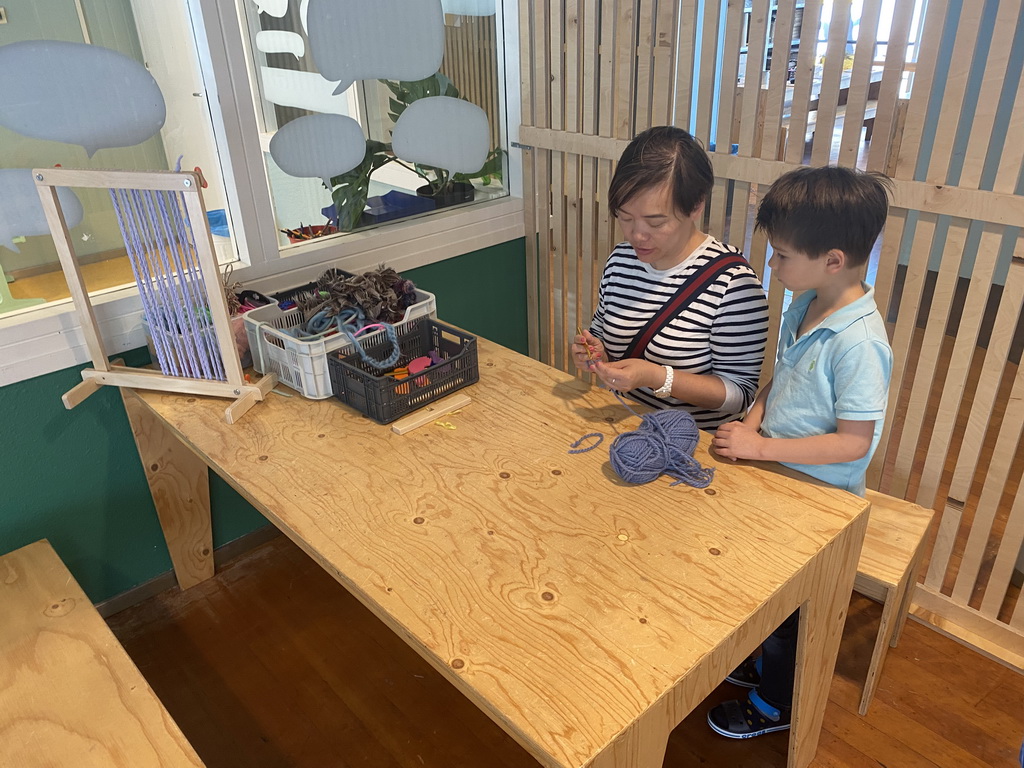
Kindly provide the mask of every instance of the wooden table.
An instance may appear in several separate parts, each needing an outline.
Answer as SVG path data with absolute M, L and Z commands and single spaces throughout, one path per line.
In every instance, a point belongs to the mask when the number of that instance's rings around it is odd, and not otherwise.
M 866 522 L 867 502 L 842 491 L 709 457 L 706 437 L 697 451 L 699 461 L 719 468 L 710 489 L 671 486 L 668 477 L 643 486 L 626 485 L 610 469 L 607 448 L 615 433 L 634 430 L 640 421 L 604 392 L 558 371 L 480 338 L 480 383 L 466 390 L 473 404 L 445 418 L 455 429 L 430 424 L 401 436 L 336 402 L 272 396 L 231 427 L 222 421 L 223 402 L 189 396 L 125 391 L 125 401 L 181 586 L 187 587 L 213 575 L 207 465 L 219 474 L 547 767 L 661 768 L 670 731 L 789 614 L 801 607 L 800 647 L 789 766 L 806 767 L 814 754 Z M 569 443 L 592 430 L 606 434 L 605 444 L 590 453 L 569 455 Z

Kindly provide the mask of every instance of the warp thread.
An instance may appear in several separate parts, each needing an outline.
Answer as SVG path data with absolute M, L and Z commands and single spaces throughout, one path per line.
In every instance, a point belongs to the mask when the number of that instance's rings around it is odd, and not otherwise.
M 664 473 L 675 479 L 673 486 L 682 483 L 698 488 L 704 488 L 711 484 L 715 468 L 703 468 L 692 455 L 699 441 L 699 431 L 691 414 L 679 408 L 661 410 L 646 414 L 638 414 L 615 393 L 620 402 L 632 413 L 641 418 L 641 425 L 637 430 L 620 434 L 613 441 L 609 449 L 611 466 L 625 482 L 640 484 L 649 483 Z M 591 433 L 574 442 L 569 453 L 583 453 L 597 447 L 603 440 L 585 448 L 578 448 L 582 441 L 594 436 L 603 437 L 596 433 Z

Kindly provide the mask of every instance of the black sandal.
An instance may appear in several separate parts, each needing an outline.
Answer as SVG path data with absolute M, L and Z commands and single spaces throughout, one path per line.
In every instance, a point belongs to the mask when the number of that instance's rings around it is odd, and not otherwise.
M 710 710 L 707 718 L 709 726 L 720 735 L 735 739 L 747 739 L 775 732 L 787 730 L 791 727 L 791 708 L 779 709 L 768 704 L 757 694 L 756 690 L 752 690 L 745 702 L 734 700 L 723 702 Z
M 745 688 L 752 689 L 756 688 L 760 684 L 762 664 L 762 657 L 758 656 L 756 659 L 749 657 L 745 660 L 731 673 L 726 677 L 726 681 L 735 685 Z

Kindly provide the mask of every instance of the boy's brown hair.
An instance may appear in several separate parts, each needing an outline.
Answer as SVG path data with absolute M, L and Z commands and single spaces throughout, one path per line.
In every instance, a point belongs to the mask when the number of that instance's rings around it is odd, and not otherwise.
M 833 249 L 844 251 L 851 267 L 865 264 L 886 220 L 891 180 L 883 174 L 843 167 L 827 166 L 815 168 L 800 168 L 784 174 L 775 181 L 758 207 L 755 226 L 766 233 L 773 242 L 782 243 L 815 259 Z

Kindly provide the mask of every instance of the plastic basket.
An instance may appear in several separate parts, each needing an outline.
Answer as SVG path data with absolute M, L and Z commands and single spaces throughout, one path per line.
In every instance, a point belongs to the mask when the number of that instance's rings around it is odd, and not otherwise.
M 444 396 L 479 381 L 479 369 L 475 337 L 431 319 L 423 318 L 408 323 L 397 330 L 401 355 L 396 367 L 407 365 L 409 361 L 434 351 L 445 361 L 431 366 L 416 376 L 400 379 L 389 377 L 364 362 L 358 354 L 330 354 L 328 361 L 334 395 L 343 402 L 381 424 L 387 424 Z M 373 359 L 384 359 L 392 350 L 391 343 L 383 335 L 360 343 L 364 349 Z
M 296 308 L 281 310 L 278 304 L 251 310 L 243 315 L 246 332 L 252 354 L 253 368 L 260 373 L 276 373 L 280 382 L 296 390 L 309 399 L 326 399 L 333 395 L 326 357 L 333 352 L 349 353 L 353 349 L 346 336 L 339 334 L 312 341 L 299 340 L 287 332 L 305 321 L 302 312 Z M 432 293 L 416 289 L 417 302 L 406 309 L 403 319 L 395 324 L 398 329 L 416 318 L 436 316 L 436 300 Z M 383 331 L 375 331 L 367 335 L 368 339 L 383 338 Z

